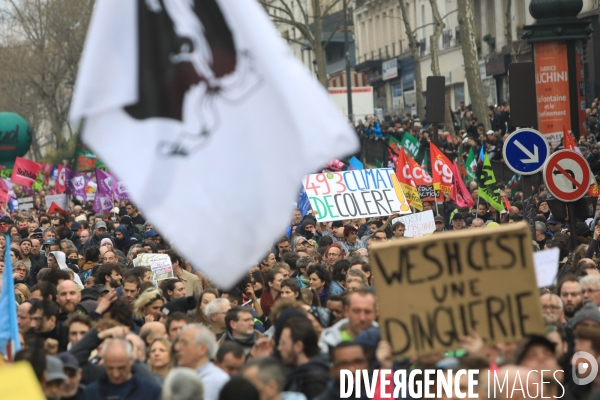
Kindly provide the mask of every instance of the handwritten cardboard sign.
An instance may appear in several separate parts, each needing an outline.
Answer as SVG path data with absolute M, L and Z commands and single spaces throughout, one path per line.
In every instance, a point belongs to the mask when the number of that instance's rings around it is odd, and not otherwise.
M 405 224 L 405 230 L 404 237 L 421 237 L 433 233 L 435 230 L 435 224 L 433 210 L 428 210 L 426 211 L 407 215 L 396 218 L 392 220 L 392 225 L 399 221 Z
M 459 347 L 459 338 L 468 334 L 471 329 L 477 331 L 488 344 L 506 341 L 520 340 L 528 335 L 545 333 L 533 261 L 531 238 L 526 223 L 519 223 L 492 229 L 467 230 L 444 233 L 413 239 L 374 244 L 370 251 L 378 301 L 382 339 L 390 341 L 394 356 L 401 357 L 439 353 Z
M 174 278 L 174 273 L 170 258 L 167 254 L 145 254 L 139 254 L 133 261 L 134 266 L 140 266 L 148 268 L 151 270 L 151 281 L 159 281 Z
M 392 168 L 383 169 L 368 169 L 314 174 L 306 176 L 303 183 L 313 210 L 317 211 L 317 221 L 322 222 L 362 218 L 367 218 L 390 215 L 395 213 L 404 214 L 410 213 L 410 207 Z

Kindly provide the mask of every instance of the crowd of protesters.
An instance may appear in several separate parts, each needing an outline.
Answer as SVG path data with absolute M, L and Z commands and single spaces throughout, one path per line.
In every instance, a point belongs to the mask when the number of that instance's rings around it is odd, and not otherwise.
M 585 351 L 600 361 L 600 271 L 598 267 L 600 205 L 595 218 L 569 226 L 566 221 L 551 214 L 547 187 L 540 185 L 532 198 L 535 233 L 531 243 L 535 251 L 556 247 L 560 249 L 556 286 L 541 290 L 540 295 L 547 335 L 530 337 L 523 343 L 485 344 L 476 331 L 463 338 L 455 351 L 405 359 L 393 359 L 390 344 L 381 340 L 376 296 L 368 250 L 375 242 L 406 240 L 404 223 L 391 223 L 395 216 L 319 223 L 311 212 L 294 211 L 288 235 L 282 237 L 234 288 L 218 288 L 177 253 L 177 244 L 168 242 L 131 202 L 121 202 L 108 214 L 96 214 L 91 203 L 72 202 L 68 214 L 44 213 L 44 191 L 36 193 L 33 209 L 9 213 L 0 219 L 0 232 L 11 237 L 9 250 L 4 235 L 0 235 L 0 250 L 10 254 L 18 308 L 17 312 L 21 347 L 14 359 L 30 361 L 47 399 L 196 399 L 327 400 L 340 399 L 340 378 L 342 369 L 441 370 L 478 369 L 483 377 L 490 369 L 510 378 L 535 371 L 558 376 L 561 385 L 547 383 L 545 394 L 568 399 L 600 399 L 600 378 L 585 386 L 575 385 L 571 371 L 582 361 L 572 359 L 576 352 Z M 423 202 L 424 211 L 433 210 L 437 234 L 464 229 L 487 229 L 524 220 L 524 193 L 499 182 L 501 193 L 512 206 L 501 213 L 477 197 L 477 182 L 470 182 L 469 188 L 477 205 L 471 208 L 458 207 L 447 197 L 444 203 Z M 485 145 L 488 152 L 501 154 L 502 140 L 511 129 L 508 104 L 489 111 L 494 132 L 485 134 L 469 109 L 462 106 L 456 113 L 460 136 L 439 135 L 447 144 L 441 147 L 451 159 L 459 145 L 475 147 Z M 422 156 L 431 136 L 420 121 L 395 115 L 381 123 L 373 116 L 357 128 L 362 135 L 382 140 L 409 132 L 421 142 Z M 137 256 L 146 253 L 168 254 L 175 278 L 153 282 L 148 268 L 133 265 Z M 579 143 L 583 150 L 597 134 L 597 107 L 593 106 L 586 124 L 592 135 Z M 477 388 L 480 398 L 507 398 L 506 394 L 489 397 L 483 378 Z M 569 239 L 573 234 L 578 240 L 575 248 Z M 596 146 L 589 153 L 598 155 Z M 5 264 L 0 260 L 0 275 Z

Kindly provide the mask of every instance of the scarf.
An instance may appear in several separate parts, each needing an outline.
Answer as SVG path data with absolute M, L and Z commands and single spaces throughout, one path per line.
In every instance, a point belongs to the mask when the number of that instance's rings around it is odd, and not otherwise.
M 255 332 L 251 335 L 247 337 L 243 338 L 237 338 L 233 337 L 231 333 L 227 330 L 225 334 L 225 341 L 232 341 L 237 343 L 243 347 L 252 347 L 254 344 L 257 338 L 257 336 Z

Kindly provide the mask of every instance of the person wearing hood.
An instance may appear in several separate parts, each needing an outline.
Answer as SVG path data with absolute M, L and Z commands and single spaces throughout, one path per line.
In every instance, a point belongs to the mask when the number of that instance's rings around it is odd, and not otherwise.
M 312 399 L 321 393 L 326 390 L 327 385 L 329 378 L 329 368 L 327 358 L 322 356 L 318 345 L 318 336 L 310 320 L 306 317 L 295 317 L 288 320 L 285 324 L 278 343 L 278 350 L 284 365 L 292 369 L 286 380 L 284 391 L 297 392 L 304 394 L 308 399 Z
M 63 270 L 69 270 L 73 271 L 74 279 L 72 279 L 76 282 L 80 289 L 84 287 L 79 275 L 79 268 L 71 263 L 67 263 L 65 254 L 61 251 L 52 251 L 48 256 L 48 268 L 59 268 Z
M 135 236 L 139 237 L 139 238 L 141 242 L 141 236 L 139 231 L 135 225 L 133 224 L 132 219 L 129 215 L 124 215 L 120 220 L 120 226 L 124 226 L 127 230 L 130 237 L 134 237 Z
M 307 214 L 301 223 L 296 230 L 298 233 L 308 240 L 312 239 L 317 240 L 322 235 L 318 232 L 316 228 L 317 226 L 317 222 L 315 218 L 311 215 Z
M 248 355 L 258 339 L 265 337 L 262 333 L 254 329 L 254 318 L 250 309 L 246 307 L 236 306 L 227 311 L 225 318 L 226 331 L 217 344 L 220 345 L 227 341 L 232 341 L 241 345 L 246 355 Z
M 142 245 L 146 251 L 147 252 L 151 253 L 156 254 L 158 253 L 158 249 L 156 244 L 152 241 L 148 240 L 145 240 L 142 244 Z
M 129 233 L 124 225 L 120 225 L 115 228 L 115 248 L 120 251 L 127 255 L 129 250 L 131 247 L 131 241 Z

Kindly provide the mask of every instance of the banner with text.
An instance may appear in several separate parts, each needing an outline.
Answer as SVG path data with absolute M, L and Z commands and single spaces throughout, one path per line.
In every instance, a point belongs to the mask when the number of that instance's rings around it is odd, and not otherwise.
M 322 173 L 309 175 L 305 177 L 303 184 L 313 210 L 318 211 L 317 220 L 323 222 L 361 218 L 368 218 L 380 216 L 387 216 L 395 213 L 404 214 L 410 213 L 410 207 L 392 168 L 388 168 L 382 169 L 372 169 Z
M 521 340 L 532 334 L 544 335 L 545 331 L 535 272 L 529 228 L 524 222 L 491 229 L 468 230 L 449 232 L 408 240 L 397 240 L 373 245 L 369 251 L 378 299 L 379 317 L 382 339 L 391 343 L 393 357 L 405 357 L 443 352 L 460 347 L 459 338 L 468 335 L 470 330 L 475 330 L 488 345 L 500 342 Z
M 16 157 L 12 173 L 11 180 L 13 183 L 18 184 L 29 187 L 35 182 L 42 167 L 39 163 L 20 157 Z

